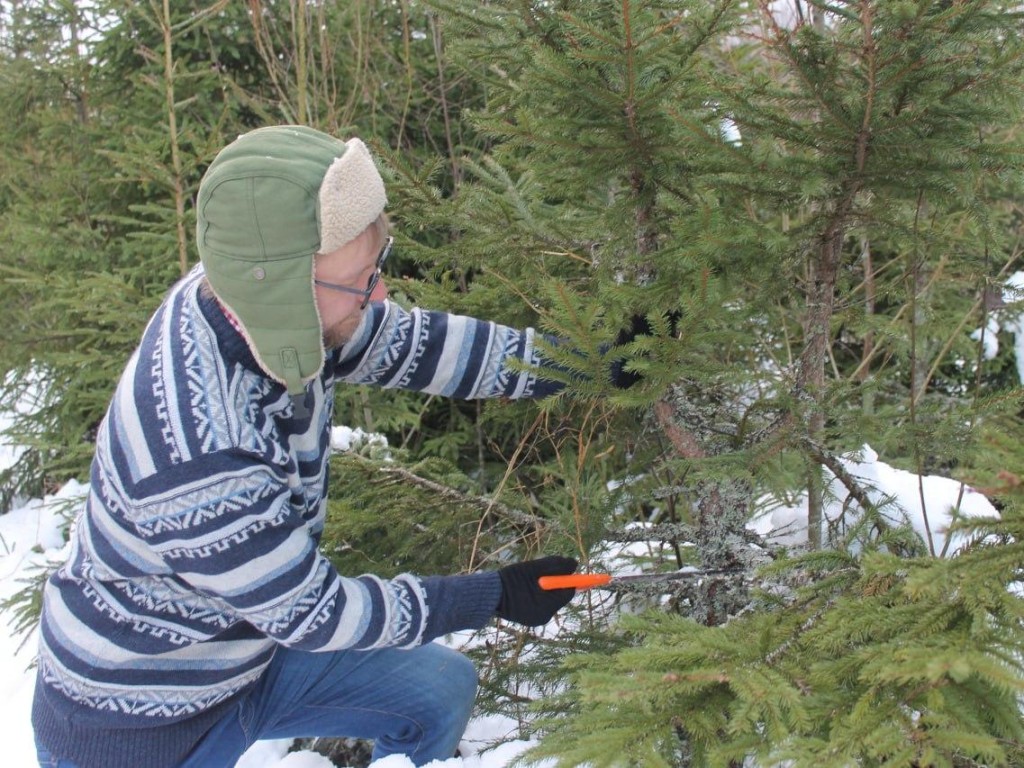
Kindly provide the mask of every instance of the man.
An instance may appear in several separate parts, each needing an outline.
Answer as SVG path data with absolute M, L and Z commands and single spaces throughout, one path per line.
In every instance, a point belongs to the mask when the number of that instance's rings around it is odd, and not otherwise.
M 575 571 L 576 561 L 558 556 L 514 564 L 493 572 L 447 577 L 343 578 L 316 549 L 325 518 L 329 444 L 335 384 L 376 384 L 462 398 L 541 397 L 558 389 L 516 364 L 540 364 L 532 330 L 521 331 L 469 318 L 399 307 L 386 300 L 379 272 L 391 246 L 383 213 L 386 201 L 382 180 L 364 145 L 356 139 L 344 142 L 303 126 L 256 129 L 224 148 L 205 174 L 197 199 L 199 267 L 174 287 L 153 317 L 128 364 L 98 434 L 88 499 L 72 533 L 70 558 L 44 588 L 37 685 L 32 715 L 41 765 L 68 768 L 228 768 L 257 739 L 325 735 L 375 739 L 374 759 L 401 752 L 418 765 L 452 756 L 470 715 L 476 684 L 475 669 L 461 654 L 429 641 L 455 630 L 480 628 L 494 616 L 526 625 L 542 625 L 572 598 L 574 590 L 540 591 L 537 577 Z

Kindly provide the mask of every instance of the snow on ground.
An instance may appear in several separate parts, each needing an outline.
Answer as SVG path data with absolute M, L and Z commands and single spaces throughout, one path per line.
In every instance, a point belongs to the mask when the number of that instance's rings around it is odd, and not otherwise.
M 927 544 L 930 536 L 936 555 L 953 555 L 965 542 L 961 534 L 949 535 L 949 528 L 953 520 L 976 517 L 998 517 L 998 512 L 984 495 L 962 482 L 939 476 L 924 476 L 891 467 L 880 460 L 876 452 L 866 445 L 860 451 L 839 457 L 844 468 L 880 507 L 881 514 L 894 525 L 910 524 Z M 792 506 L 770 499 L 761 499 L 762 512 L 748 526 L 772 542 L 789 545 L 807 543 L 807 496 L 803 493 Z M 832 473 L 826 470 L 826 503 L 823 510 L 822 538 L 827 541 L 830 529 L 841 538 L 851 527 L 860 511 L 858 506 L 847 502 L 848 490 Z

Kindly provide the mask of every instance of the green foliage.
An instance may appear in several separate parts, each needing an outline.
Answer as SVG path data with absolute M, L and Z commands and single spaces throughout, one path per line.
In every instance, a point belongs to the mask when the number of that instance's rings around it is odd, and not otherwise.
M 687 425 L 700 453 L 731 437 L 731 451 L 767 439 L 769 450 L 804 453 L 803 429 L 771 431 L 772 425 L 810 423 L 811 436 L 839 452 L 874 445 L 888 461 L 919 471 L 946 471 L 973 459 L 971 433 L 979 418 L 970 392 L 986 375 L 969 331 L 984 324 L 986 286 L 1014 267 L 1019 226 L 1010 204 L 1021 180 L 1019 121 L 1022 89 L 1020 40 L 1009 32 L 1021 18 L 1008 3 L 914 4 L 867 2 L 815 8 L 804 22 L 789 28 L 767 10 L 740 4 L 578 3 L 548 4 L 436 2 L 449 28 L 459 32 L 450 50 L 465 73 L 487 82 L 487 104 L 468 116 L 495 141 L 492 152 L 463 161 L 470 173 L 454 198 L 436 206 L 438 220 L 450 220 L 459 237 L 423 257 L 459 280 L 471 275 L 470 290 L 455 297 L 464 311 L 524 323 L 537 310 L 541 327 L 571 341 L 552 355 L 576 374 L 572 394 L 602 397 L 601 352 L 633 313 L 642 312 L 657 326 L 655 335 L 613 352 L 644 374 L 645 384 L 612 402 L 640 407 L 680 380 L 707 415 L 708 430 Z M 720 125 L 726 117 L 739 127 L 740 141 L 727 140 Z M 671 340 L 665 317 L 676 317 Z M 443 297 L 445 286 L 421 294 Z M 775 483 L 767 470 L 758 481 Z
M 4 47 L 0 100 L 8 112 L 21 115 L 16 128 L 0 134 L 5 166 L 0 201 L 0 231 L 7 246 L 1 269 L 0 305 L 6 335 L 0 365 L 7 374 L 0 389 L 0 402 L 7 411 L 30 391 L 43 407 L 20 416 L 10 437 L 29 448 L 16 472 L 2 486 L 4 507 L 14 494 L 38 495 L 44 486 L 85 475 L 91 455 L 91 441 L 123 366 L 160 298 L 183 271 L 184 233 L 193 226 L 178 205 L 198 181 L 198 163 L 208 159 L 201 149 L 222 140 L 216 129 L 223 106 L 196 102 L 196 93 L 212 90 L 209 61 L 197 58 L 192 65 L 202 76 L 178 71 L 179 129 L 172 134 L 167 126 L 166 94 L 161 34 L 148 6 L 127 7 L 117 4 L 82 10 L 72 4 L 42 2 L 37 9 L 52 14 L 58 26 L 31 48 Z M 8 44 L 38 28 L 29 16 L 9 33 Z M 183 165 L 172 163 L 172 147 L 201 150 Z M 191 10 L 179 3 L 177 12 L 185 19 Z M 190 42 L 206 47 L 206 34 Z M 74 32 L 69 41 L 62 32 L 70 27 Z
M 0 269 L 0 314 L 6 337 L 0 352 L 0 407 L 8 410 L 41 382 L 52 382 L 51 392 L 36 392 L 47 404 L 43 411 L 20 418 L 10 438 L 29 447 L 19 467 L 1 482 L 2 509 L 16 495 L 29 496 L 87 470 L 91 437 L 150 312 L 169 286 L 194 263 L 192 201 L 204 167 L 225 143 L 248 128 L 271 122 L 302 121 L 344 134 L 359 133 L 369 141 L 393 141 L 413 154 L 446 143 L 432 80 L 439 75 L 433 42 L 421 33 L 431 22 L 422 10 L 374 0 L 313 8 L 303 30 L 289 3 L 174 3 L 166 20 L 159 5 L 106 2 L 90 8 L 42 0 L 18 4 L 0 40 L 0 106 L 19 117 L 0 132 L 0 232 L 6 245 Z M 424 407 L 421 397 L 374 393 L 361 396 L 357 416 L 368 429 L 383 424 L 407 444 L 421 426 L 437 440 L 471 431 L 472 414 Z M 299 82 L 297 40 L 304 34 L 307 78 Z M 449 440 L 444 455 L 457 456 Z M 447 430 L 453 416 L 462 427 Z M 401 90 L 382 85 L 403 82 Z
M 0 602 L 0 610 L 7 615 L 11 632 L 14 636 L 22 634 L 26 635 L 18 649 L 20 651 L 22 646 L 33 637 L 29 632 L 37 627 L 42 607 L 42 596 L 44 584 L 53 572 L 52 568 L 35 567 L 27 578 L 22 579 L 23 586 Z
M 44 351 L 10 369 L 5 391 L 11 402 L 28 405 L 16 415 L 8 435 L 14 444 L 29 447 L 16 468 L 22 486 L 36 477 L 65 477 L 77 475 L 91 459 L 93 438 L 125 360 L 137 342 L 137 330 L 143 327 L 160 299 L 129 283 L 127 273 L 66 272 L 60 270 L 42 276 L 7 270 L 13 281 L 21 279 L 42 289 L 32 312 L 23 319 L 17 336 L 20 341 L 30 339 L 33 347 Z M 40 462 L 31 472 L 24 469 L 28 462 Z
M 501 551 L 524 539 L 535 539 L 539 532 L 526 513 L 510 516 L 504 503 L 472 494 L 474 483 L 448 463 L 434 458 L 411 464 L 396 461 L 394 455 L 376 459 L 356 453 L 343 453 L 332 456 L 328 519 L 321 546 L 342 574 L 353 575 L 370 572 L 387 578 L 409 570 L 422 575 L 448 574 L 476 570 L 484 563 L 492 570 L 502 558 Z
M 953 559 L 905 558 L 875 550 L 856 558 L 797 558 L 773 570 L 774 593 L 787 595 L 783 601 L 766 595 L 758 610 L 718 627 L 703 627 L 685 618 L 656 613 L 624 618 L 620 626 L 630 644 L 614 652 L 575 657 L 567 664 L 572 680 L 561 700 L 547 708 L 577 713 L 574 718 L 554 718 L 541 725 L 550 731 L 532 758 L 554 757 L 559 766 L 676 765 L 684 752 L 691 765 L 726 766 L 753 756 L 762 765 L 824 766 L 1015 765 L 1024 747 L 1024 721 L 1018 707 L 1024 676 L 1020 654 L 1024 605 L 1017 593 L 1024 564 L 1024 515 L 1014 506 L 999 520 L 976 520 L 971 527 L 977 544 Z
M 626 444 L 647 480 L 636 489 L 675 502 L 708 534 L 729 510 L 711 503 L 728 495 L 749 511 L 759 490 L 816 489 L 819 464 L 808 445 L 839 453 L 869 443 L 888 461 L 918 471 L 953 473 L 959 465 L 988 477 L 1007 467 L 1008 452 L 980 471 L 979 424 L 998 423 L 1015 435 L 1021 424 L 1011 405 L 990 412 L 979 389 L 987 374 L 970 331 L 986 323 L 985 288 L 1016 267 L 1020 225 L 1012 201 L 1021 179 L 1020 119 L 1023 84 L 1016 9 L 998 1 L 960 4 L 863 2 L 813 6 L 789 25 L 768 6 L 737 3 L 468 3 L 440 0 L 433 3 L 458 36 L 449 49 L 465 74 L 487 83 L 487 103 L 467 116 L 494 142 L 489 152 L 463 161 L 469 173 L 455 195 L 434 208 L 458 236 L 423 256 L 451 277 L 460 307 L 469 312 L 524 322 L 537 311 L 541 327 L 570 342 L 546 350 L 572 377 L 571 394 L 592 403 L 600 429 L 567 427 L 563 402 L 547 406 L 562 434 L 549 445 L 559 451 L 576 435 L 592 457 Z M 603 657 L 587 669 L 593 692 L 607 685 L 607 699 L 560 699 L 577 740 L 555 740 L 542 751 L 569 764 L 682 764 L 697 758 L 720 764 L 776 749 L 795 732 L 819 741 L 818 758 L 835 746 L 836 761 L 897 759 L 888 725 L 869 728 L 878 749 L 850 757 L 863 716 L 895 710 L 869 698 L 841 724 L 824 705 L 808 716 L 798 684 L 775 669 L 759 668 L 748 680 L 737 671 L 757 659 L 751 633 L 731 641 L 737 673 L 720 682 L 712 665 L 689 684 L 681 726 L 655 702 L 661 668 L 644 677 Z M 962 711 L 939 727 L 899 720 L 937 754 L 995 754 L 996 725 L 970 721 Z M 753 625 L 780 644 L 823 604 L 767 611 L 725 625 Z M 629 393 L 609 395 L 601 371 L 613 357 L 624 357 L 645 381 Z M 609 406 L 647 406 L 657 398 L 673 407 L 672 421 L 620 421 Z M 656 332 L 617 350 L 606 346 L 637 312 L 646 315 Z M 672 646 L 699 632 L 689 623 L 662 617 L 657 642 Z M 744 697 L 748 727 L 731 741 L 718 734 L 736 719 L 732 697 Z M 907 536 L 891 531 L 881 540 L 907 557 L 922 553 Z M 733 527 L 696 555 L 703 558 L 743 531 Z M 597 480 L 585 462 L 571 493 Z M 726 117 L 739 128 L 739 141 L 729 140 L 721 128 Z M 669 441 L 680 458 L 650 461 Z M 925 707 L 920 697 L 903 696 L 904 706 Z M 545 502 L 555 508 L 565 496 L 551 492 Z M 954 645 L 964 637 L 950 627 L 947 640 Z

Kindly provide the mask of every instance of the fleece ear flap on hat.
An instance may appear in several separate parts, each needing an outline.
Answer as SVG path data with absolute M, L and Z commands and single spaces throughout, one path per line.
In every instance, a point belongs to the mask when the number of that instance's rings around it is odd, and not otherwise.
M 384 185 L 370 154 L 363 142 L 356 137 L 345 142 L 347 149 L 343 155 L 334 160 L 325 173 L 319 192 L 321 253 L 329 253 L 353 240 L 378 218 L 387 203 Z

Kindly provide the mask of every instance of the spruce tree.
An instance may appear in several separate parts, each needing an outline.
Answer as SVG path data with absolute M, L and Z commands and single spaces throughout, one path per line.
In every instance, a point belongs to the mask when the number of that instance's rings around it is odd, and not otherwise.
M 949 617 L 949 596 L 918 594 L 906 612 L 891 592 L 904 568 L 941 571 L 933 539 L 879 527 L 867 541 L 887 565 L 880 577 L 873 554 L 851 555 L 820 517 L 823 470 L 841 471 L 837 456 L 870 442 L 891 462 L 921 472 L 980 466 L 977 436 L 994 419 L 1017 425 L 1018 394 L 985 398 L 983 362 L 968 330 L 986 325 L 985 291 L 1014 267 L 1019 225 L 1005 199 L 1021 184 L 1021 17 L 1010 3 L 857 2 L 802 6 L 788 19 L 773 5 L 634 2 L 468 3 L 435 1 L 459 43 L 451 55 L 486 85 L 487 104 L 467 117 L 493 138 L 491 151 L 466 161 L 473 174 L 446 209 L 457 234 L 444 256 L 475 277 L 463 305 L 516 318 L 537 313 L 544 328 L 571 341 L 550 351 L 576 377 L 570 386 L 576 397 L 598 397 L 581 426 L 552 405 L 563 446 L 574 433 L 592 457 L 627 445 L 637 511 L 656 519 L 675 510 L 692 558 L 706 570 L 734 570 L 737 576 L 710 579 L 672 604 L 690 620 L 652 616 L 625 627 L 643 649 L 578 661 L 577 692 L 558 702 L 572 713 L 543 752 L 568 764 L 723 764 L 750 755 L 847 761 L 947 764 L 964 759 L 1010 762 L 1018 732 L 1013 620 L 992 643 Z M 798 697 L 815 693 L 812 681 L 797 680 L 790 695 L 770 668 L 746 681 L 742 671 L 774 652 L 773 640 L 827 616 L 834 634 L 815 633 L 785 649 L 807 670 L 845 634 L 862 630 L 875 642 L 901 614 L 919 610 L 938 623 L 908 623 L 897 634 L 914 664 L 956 646 L 983 665 L 1002 660 L 982 676 L 967 671 L 955 680 L 994 702 L 990 714 L 971 720 L 963 691 L 923 696 L 915 677 L 910 698 L 893 690 L 893 670 L 880 671 L 867 698 L 858 700 L 846 681 L 868 672 L 848 670 L 817 685 L 847 717 L 821 725 L 829 710 L 803 711 Z M 744 525 L 764 492 L 790 493 L 804 489 L 812 499 L 809 544 L 823 555 L 798 561 L 781 605 L 750 598 L 751 568 L 771 553 L 751 554 Z M 1016 615 L 1005 590 L 1013 568 L 985 583 L 981 571 L 963 605 L 967 614 L 998 591 L 992 612 Z M 607 384 L 606 365 L 618 356 L 642 378 L 638 387 L 616 394 Z M 812 606 L 793 585 L 817 575 L 829 595 Z M 860 618 L 852 607 L 882 582 L 886 598 Z M 639 316 L 647 331 L 623 347 L 607 346 Z M 850 504 L 873 514 L 865 489 L 846 475 Z M 580 459 L 577 489 L 609 469 Z M 592 535 L 624 518 L 590 518 L 575 527 Z M 668 671 L 659 659 L 682 643 L 688 651 L 674 658 L 687 672 Z M 735 662 L 738 672 L 725 682 L 709 671 Z M 661 675 L 682 675 L 680 687 L 649 685 Z M 634 410 L 626 425 L 602 402 Z M 812 734 L 791 752 L 783 749 L 797 734 Z M 714 685 L 746 693 L 711 696 Z M 603 514 L 595 502 L 576 518 Z M 879 740 L 877 748 L 860 749 L 868 735 Z M 967 557 L 958 569 L 981 568 Z
M 224 61 L 221 69 L 210 67 L 214 37 L 195 28 L 199 4 L 177 4 L 167 18 L 157 6 L 110 3 L 86 7 L 42 0 L 24 4 L 6 34 L 0 96 L 8 112 L 22 117 L 1 135 L 5 170 L 0 225 L 7 246 L 2 265 L 2 315 L 6 332 L 1 361 L 0 406 L 19 415 L 6 440 L 28 447 L 18 465 L 0 479 L 0 508 L 5 510 L 13 494 L 38 495 L 73 476 L 84 480 L 91 457 L 93 436 L 122 369 L 150 315 L 169 286 L 194 264 L 191 199 L 199 177 L 199 168 L 224 139 L 218 127 L 231 119 L 222 100 L 199 98 L 199 94 L 224 94 L 221 86 L 235 62 Z

